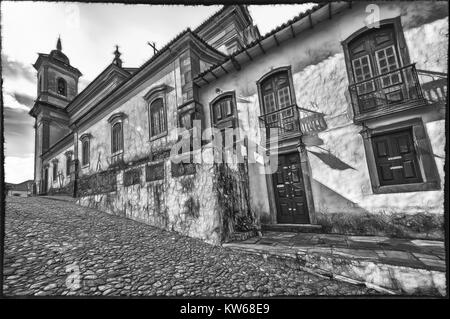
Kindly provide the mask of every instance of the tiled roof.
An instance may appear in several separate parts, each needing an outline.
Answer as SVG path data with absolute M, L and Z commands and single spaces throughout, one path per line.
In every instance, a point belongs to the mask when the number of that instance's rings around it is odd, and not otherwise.
M 274 34 L 285 28 L 306 17 L 312 13 L 327 5 L 329 3 L 321 3 L 291 19 L 267 33 L 263 36 L 253 41 L 244 47 L 228 56 L 225 60 L 212 66 L 201 73 L 197 75 L 196 79 L 200 78 L 212 70 L 218 67 L 228 61 L 229 61 L 241 53 L 256 45 L 263 40 L 268 38 Z
M 200 30 L 201 29 L 209 23 L 215 18 L 225 11 L 225 9 L 228 7 L 224 5 L 224 6 L 208 18 L 202 22 L 199 26 L 194 29 L 194 32 L 199 32 Z
M 211 46 L 201 38 L 189 28 L 187 28 L 176 36 L 148 60 L 142 65 L 133 72 L 129 78 L 124 81 L 119 85 L 115 88 L 106 96 L 97 103 L 98 104 L 102 102 L 109 96 L 117 91 L 125 85 L 139 73 L 154 61 L 171 47 L 175 43 L 185 35 L 188 33 L 192 34 L 196 39 L 206 46 L 211 50 L 221 56 L 225 59 L 228 56 L 221 52 Z M 83 114 L 77 121 L 84 117 Z M 85 115 L 89 113 L 88 111 Z

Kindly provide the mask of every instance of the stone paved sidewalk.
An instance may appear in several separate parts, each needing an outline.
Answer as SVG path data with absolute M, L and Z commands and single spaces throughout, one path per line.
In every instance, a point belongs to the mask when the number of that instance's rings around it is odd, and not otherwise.
M 262 237 L 251 238 L 244 241 L 225 244 L 224 246 L 232 249 L 257 253 L 284 256 L 293 256 L 302 264 L 336 275 L 343 275 L 355 280 L 378 284 L 382 287 L 410 293 L 422 293 L 426 290 L 441 294 L 445 294 L 445 274 L 446 268 L 444 243 L 440 241 L 405 239 L 371 236 L 353 236 L 329 234 L 277 232 L 264 232 Z
M 38 296 L 55 295 L 114 296 L 198 296 L 253 297 L 319 295 L 361 295 L 378 294 L 375 290 L 339 281 L 326 279 L 263 259 L 258 256 L 213 246 L 200 241 L 133 221 L 78 206 L 72 202 L 38 197 L 23 198 L 9 197 L 6 203 L 4 276 L 4 294 L 8 296 L 29 295 Z

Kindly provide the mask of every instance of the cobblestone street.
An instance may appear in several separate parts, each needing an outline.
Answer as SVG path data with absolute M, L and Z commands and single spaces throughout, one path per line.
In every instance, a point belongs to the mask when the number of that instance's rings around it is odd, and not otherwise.
M 82 208 L 70 202 L 40 198 L 10 198 L 6 201 L 4 284 L 4 295 L 33 295 L 40 296 L 53 295 L 156 296 L 221 296 L 230 297 L 324 295 L 349 295 L 376 294 L 373 290 L 341 282 L 323 279 L 310 274 L 274 264 L 259 257 L 212 246 L 197 240 L 185 237 L 130 220 L 117 217 L 91 209 Z

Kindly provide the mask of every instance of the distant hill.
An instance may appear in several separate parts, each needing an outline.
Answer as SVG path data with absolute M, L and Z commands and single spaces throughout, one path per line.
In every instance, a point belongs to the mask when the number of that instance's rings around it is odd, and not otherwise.
M 5 185 L 8 190 L 22 191 L 26 191 L 30 190 L 29 185 L 35 181 L 31 180 L 28 180 L 21 183 L 16 184 L 10 183 L 5 183 Z

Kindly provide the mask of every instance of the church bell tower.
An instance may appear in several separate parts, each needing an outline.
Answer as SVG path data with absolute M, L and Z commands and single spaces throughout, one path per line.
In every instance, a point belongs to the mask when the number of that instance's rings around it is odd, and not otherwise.
M 69 116 L 64 108 L 78 95 L 78 82 L 79 78 L 82 74 L 78 69 L 70 65 L 69 59 L 62 51 L 62 46 L 61 39 L 58 38 L 56 48 L 48 54 L 38 53 L 38 57 L 36 61 L 33 65 L 37 72 L 37 97 L 34 105 L 29 114 L 35 118 L 35 160 L 34 175 L 37 193 L 46 193 L 47 188 L 42 177 L 45 173 L 42 161 L 41 156 L 58 141 L 70 132 L 69 125 Z

